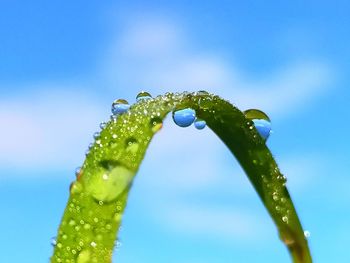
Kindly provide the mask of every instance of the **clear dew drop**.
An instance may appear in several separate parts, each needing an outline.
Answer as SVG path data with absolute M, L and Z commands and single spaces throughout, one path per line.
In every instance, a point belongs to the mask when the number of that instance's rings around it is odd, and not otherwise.
M 93 148 L 94 144 L 92 143 L 91 142 L 88 146 L 88 150 L 91 150 Z
M 112 109 L 111 109 L 113 114 L 115 115 L 119 115 L 125 113 L 130 107 L 129 102 L 123 99 L 117 99 L 119 100 L 115 100 L 112 104 Z
M 305 230 L 304 233 L 305 238 L 309 238 L 311 234 L 309 231 Z
M 210 94 L 208 92 L 204 90 L 199 90 L 201 91 L 196 92 L 196 95 L 201 96 L 205 96 Z
M 282 219 L 283 222 L 288 223 L 289 220 L 287 216 L 283 216 Z
M 269 117 L 263 112 L 259 110 L 255 109 L 251 109 L 244 111 L 244 113 L 245 117 L 253 122 L 255 127 L 260 135 L 266 141 L 271 133 L 271 122 Z
M 194 123 L 195 128 L 199 130 L 201 130 L 205 128 L 206 126 L 206 122 L 204 120 L 200 119 L 197 118 Z
M 196 116 L 196 114 L 194 110 L 190 108 L 186 108 L 186 109 L 177 110 L 173 112 L 172 116 L 175 123 L 177 125 L 181 127 L 187 127 L 191 125 L 194 121 Z
M 122 247 L 122 242 L 119 240 L 117 240 L 116 243 L 116 249 L 120 249 L 121 245 Z
M 100 132 L 95 132 L 93 135 L 94 140 L 95 139 L 98 139 L 100 136 Z
M 75 181 L 71 183 L 70 188 L 70 193 L 73 194 L 77 194 L 82 193 L 80 192 L 84 189 L 83 188 L 82 184 L 78 181 Z
M 125 142 L 125 148 L 127 152 L 136 153 L 139 147 L 139 144 L 136 138 L 132 137 L 128 138 Z
M 141 92 L 137 94 L 136 99 L 137 102 L 139 102 L 143 100 L 145 100 L 152 99 L 152 98 L 151 94 L 145 91 L 141 91 Z
M 104 205 L 105 202 L 109 202 L 116 199 L 126 188 L 130 186 L 133 178 L 134 172 L 129 169 L 122 164 L 116 161 L 110 160 L 106 160 L 101 162 L 101 166 L 94 176 L 90 179 L 91 181 L 90 185 L 85 185 L 84 188 L 100 205 Z
M 277 193 L 273 193 L 272 197 L 274 201 L 278 201 L 279 199 L 278 194 Z
M 253 120 L 254 125 L 261 137 L 265 140 L 267 140 L 271 132 L 271 123 L 265 120 L 257 119 L 255 120 Z
M 106 122 L 101 122 L 99 126 L 101 130 L 105 128 L 107 124 Z
M 90 250 L 86 249 L 84 250 L 82 250 L 79 254 L 77 258 L 77 263 L 87 263 L 91 262 L 91 254 Z
M 93 241 L 90 243 L 91 246 L 95 248 L 97 245 L 97 243 Z
M 50 243 L 52 246 L 56 246 L 57 244 L 57 242 L 56 237 L 52 237 L 50 241 Z
M 81 171 L 81 167 L 77 167 L 75 170 L 75 176 L 78 178 L 80 175 Z
M 151 130 L 155 133 L 160 130 L 163 126 L 163 122 L 161 118 L 157 117 L 155 117 L 150 120 L 150 124 Z

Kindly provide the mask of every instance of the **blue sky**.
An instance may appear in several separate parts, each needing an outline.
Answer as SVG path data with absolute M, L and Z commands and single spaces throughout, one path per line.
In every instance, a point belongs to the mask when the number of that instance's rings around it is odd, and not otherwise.
M 258 108 L 266 112 L 272 120 L 273 132 L 268 143 L 288 181 L 288 186 L 304 226 L 311 234 L 309 240 L 315 262 L 350 262 L 350 257 L 345 248 L 349 242 L 350 198 L 348 188 L 350 180 L 346 164 L 349 159 L 348 118 L 350 39 L 349 3 L 345 1 L 293 1 L 288 3 L 273 1 L 146 1 L 88 1 L 5 1 L 0 2 L 0 117 L 2 124 L 0 146 L 0 198 L 3 211 L 0 223 L 1 262 L 47 262 L 52 252 L 49 238 L 54 237 L 68 196 L 68 187 L 74 176 L 74 171 L 83 161 L 85 151 L 101 121 L 108 119 L 111 102 L 118 97 L 133 102 L 138 91 L 146 90 L 155 95 L 168 91 L 207 90 L 228 99 L 241 109 Z M 193 128 L 178 128 L 169 117 L 152 143 L 135 181 L 126 212 L 120 237 L 122 244 L 115 255 L 115 262 L 172 262 L 176 263 L 241 262 L 289 262 L 288 253 L 278 238 L 275 227 L 250 184 L 232 156 L 209 129 L 198 131 Z

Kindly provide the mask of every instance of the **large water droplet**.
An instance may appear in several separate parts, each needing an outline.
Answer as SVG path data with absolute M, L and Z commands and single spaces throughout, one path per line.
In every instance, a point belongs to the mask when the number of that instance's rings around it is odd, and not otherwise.
M 137 102 L 144 100 L 150 99 L 152 98 L 151 94 L 145 91 L 141 91 L 141 92 L 137 94 L 136 99 Z
M 244 110 L 244 114 L 246 118 L 250 120 L 257 119 L 263 119 L 270 122 L 270 120 L 267 114 L 266 115 L 263 111 L 256 109 L 249 109 L 245 111 Z
M 162 119 L 158 117 L 155 117 L 150 120 L 150 125 L 151 129 L 154 133 L 158 131 L 162 128 L 163 124 Z
M 200 119 L 197 118 L 194 123 L 195 128 L 199 130 L 201 130 L 205 128 L 206 126 L 206 122 L 204 120 Z
M 119 100 L 115 100 L 112 105 L 112 112 L 114 115 L 118 115 L 126 112 L 130 107 L 129 102 L 123 99 L 117 99 Z
M 255 109 L 251 109 L 244 111 L 244 113 L 245 117 L 253 122 L 256 129 L 260 135 L 264 140 L 267 140 L 271 132 L 271 122 L 268 116 L 263 112 L 259 110 Z
M 194 110 L 190 108 L 186 108 L 186 109 L 177 110 L 173 112 L 172 116 L 174 121 L 178 126 L 183 127 L 187 127 L 189 126 L 194 122 L 196 114 Z
M 265 140 L 267 140 L 271 132 L 271 123 L 267 121 L 263 120 L 253 120 L 254 125 L 261 137 Z
M 88 192 L 99 202 L 109 202 L 115 199 L 131 184 L 133 177 L 134 173 L 129 169 L 118 161 L 110 160 L 105 160 L 100 162 L 100 168 L 96 171 L 91 179 L 90 183 L 85 186 L 87 192 Z

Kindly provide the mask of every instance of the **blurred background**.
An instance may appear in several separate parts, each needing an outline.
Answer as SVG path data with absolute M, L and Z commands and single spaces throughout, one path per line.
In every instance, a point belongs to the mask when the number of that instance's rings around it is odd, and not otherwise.
M 133 103 L 138 92 L 144 90 L 156 95 L 171 91 L 207 90 L 228 99 L 242 110 L 256 108 L 263 110 L 272 120 L 273 132 L 267 143 L 288 179 L 288 186 L 305 229 L 311 233 L 309 240 L 315 262 L 350 262 L 350 256 L 345 246 L 350 243 L 349 176 L 347 165 L 349 161 L 349 110 L 346 106 L 350 97 L 349 83 L 350 37 L 349 1 L 210 1 L 204 0 L 182 1 L 80 1 L 13 1 L 1 0 L 0 5 L 0 202 L 2 210 L 0 220 L 0 262 L 47 262 L 53 250 L 49 240 L 55 236 L 68 196 L 69 183 L 75 179 L 74 170 L 83 163 L 85 151 L 100 123 L 109 118 L 111 102 L 121 97 Z M 115 262 L 138 263 L 170 262 L 175 263 L 290 262 L 289 256 L 260 200 L 237 163 L 217 137 L 208 129 L 180 128 L 168 117 L 163 128 L 153 140 L 132 189 L 120 236 L 121 245 L 114 257 Z

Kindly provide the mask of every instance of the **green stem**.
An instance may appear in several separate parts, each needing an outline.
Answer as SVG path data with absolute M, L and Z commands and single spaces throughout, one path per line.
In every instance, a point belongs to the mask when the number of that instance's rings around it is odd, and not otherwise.
M 200 92 L 192 94 L 168 94 L 134 104 L 128 112 L 109 122 L 95 142 L 83 165 L 77 180 L 71 184 L 70 195 L 57 236 L 57 242 L 50 262 L 75 262 L 82 263 L 93 262 L 104 263 L 111 262 L 112 254 L 131 183 L 140 165 L 149 144 L 153 136 L 162 126 L 162 121 L 168 113 L 174 110 L 189 107 L 195 110 L 198 117 L 205 120 L 210 128 L 217 134 L 235 156 L 243 168 L 278 228 L 281 238 L 288 248 L 294 262 L 307 263 L 312 261 L 306 240 L 299 220 L 288 192 L 285 186 L 285 178 L 280 172 L 270 152 L 250 121 L 246 119 L 243 113 L 229 103 L 215 96 Z

